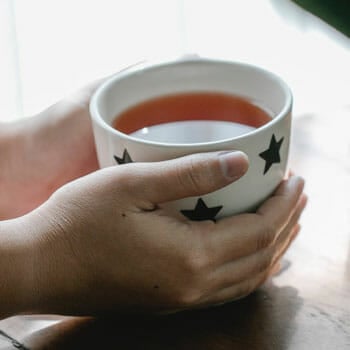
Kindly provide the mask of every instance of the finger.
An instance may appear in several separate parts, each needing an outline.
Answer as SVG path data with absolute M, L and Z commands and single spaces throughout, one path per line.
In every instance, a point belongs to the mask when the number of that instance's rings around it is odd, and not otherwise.
M 120 167 L 120 171 L 124 171 L 125 178 L 123 184 L 127 186 L 131 198 L 135 198 L 139 201 L 147 201 L 156 204 L 191 196 L 202 195 L 214 191 L 227 185 L 233 182 L 239 178 L 247 171 L 248 165 L 248 161 L 247 157 L 244 153 L 237 151 L 231 152 L 223 152 L 201 153 L 161 162 L 128 164 Z
M 219 268 L 211 278 L 211 296 L 206 299 L 205 303 L 220 303 L 241 298 L 249 294 L 268 279 L 278 268 L 281 259 L 297 236 L 300 230 L 300 225 L 297 223 L 306 204 L 306 196 L 303 195 L 299 201 L 298 207 L 287 226 L 284 229 L 274 246 L 269 247 L 247 257 L 244 257 L 236 261 Z
M 288 178 L 292 176 L 295 176 L 295 172 L 291 169 L 289 169 L 288 172 Z
M 87 108 L 89 105 L 90 100 L 95 91 L 103 84 L 108 82 L 109 78 L 113 77 L 110 74 L 109 76 L 105 76 L 94 80 L 90 82 L 76 91 L 75 93 L 71 95 L 68 99 L 75 104 L 79 104 L 84 107 Z M 136 62 L 130 65 L 126 66 L 117 72 L 117 74 L 119 74 L 124 71 L 129 69 L 136 65 L 140 64 L 145 61 L 141 60 L 143 61 Z
M 257 274 L 252 277 L 234 285 L 232 285 L 219 291 L 200 301 L 200 305 L 215 305 L 229 302 L 233 301 L 238 300 L 249 295 L 265 282 L 268 277 L 268 273 L 265 271 Z
M 302 211 L 303 207 L 299 200 L 302 196 L 303 180 L 298 177 L 291 177 L 290 179 L 283 181 L 275 195 L 271 197 L 262 205 L 257 214 L 243 214 L 219 220 L 208 234 L 203 233 L 203 243 L 206 247 L 210 247 L 211 254 L 213 261 L 220 265 L 224 262 L 232 261 L 242 257 L 250 255 L 273 244 L 292 217 L 295 212 L 300 209 Z
M 267 259 L 267 264 L 263 261 L 259 264 L 256 272 L 251 274 L 247 274 L 238 282 L 226 285 L 226 286 L 214 293 L 204 301 L 201 301 L 205 304 L 219 304 L 240 299 L 247 296 L 254 291 L 279 270 L 280 262 L 281 259 L 298 234 L 300 230 L 300 225 L 296 224 L 293 228 L 288 236 L 288 239 L 284 243 L 283 247 L 280 251 L 279 255 L 274 259 L 273 259 L 271 264 L 270 259 Z M 253 276 L 248 278 L 245 276 Z
M 291 235 L 291 239 L 289 240 L 289 244 L 287 245 L 285 250 L 280 253 L 274 260 L 274 262 L 270 269 L 268 273 L 268 278 L 277 276 L 284 272 L 290 265 L 291 264 L 287 261 L 282 260 L 284 255 L 294 241 L 298 235 L 301 229 L 301 227 L 298 223 L 293 229 L 294 232 Z
M 301 228 L 300 224 L 296 224 L 291 230 L 289 237 L 285 242 L 285 243 L 281 248 L 277 255 L 273 258 L 271 269 L 276 265 L 277 265 L 282 258 L 290 247 L 298 235 L 301 229 Z
M 82 87 L 65 98 L 60 102 L 59 103 L 70 108 L 82 108 L 86 110 L 90 109 L 89 108 L 89 104 L 92 96 L 99 86 L 105 82 L 107 78 L 103 77 L 95 80 Z
M 270 270 L 269 275 L 269 277 L 272 277 L 277 275 L 281 272 L 282 268 L 282 266 L 281 261 L 277 261 L 272 267 Z
M 307 197 L 303 194 L 300 198 L 295 211 L 288 223 L 280 234 L 276 242 L 276 247 L 279 249 L 276 249 L 275 256 L 272 264 L 274 264 L 276 260 L 280 259 L 282 255 L 286 252 L 290 244 L 295 238 L 295 236 L 300 232 L 300 226 L 299 221 L 303 211 L 307 203 Z
M 294 206 L 300 195 L 303 191 L 304 187 L 304 181 L 301 177 L 295 176 L 290 176 L 289 180 L 284 180 L 278 187 L 273 195 L 258 208 L 257 213 L 269 219 L 270 217 L 273 221 L 279 217 L 275 216 L 273 211 L 279 208 L 276 206 L 283 206 L 284 210 L 290 211 L 292 206 Z M 294 201 L 290 202 L 290 195 L 292 194 Z
M 286 236 L 290 234 L 289 233 L 295 226 L 299 226 L 299 221 L 302 214 L 306 206 L 307 202 L 307 196 L 304 194 L 302 194 L 298 202 L 295 210 L 287 225 L 285 227 L 277 239 L 277 243 L 280 241 L 284 241 Z
M 217 268 L 210 276 L 210 281 L 211 291 L 214 292 L 219 289 L 223 289 L 233 285 L 244 281 L 249 276 L 253 276 L 264 271 L 268 273 L 273 265 L 281 259 L 299 231 L 300 225 L 296 223 L 300 215 L 300 211 L 298 216 L 298 213 L 291 219 L 291 223 L 287 225 L 277 242 L 273 245 L 248 256 L 239 259 L 223 265 Z

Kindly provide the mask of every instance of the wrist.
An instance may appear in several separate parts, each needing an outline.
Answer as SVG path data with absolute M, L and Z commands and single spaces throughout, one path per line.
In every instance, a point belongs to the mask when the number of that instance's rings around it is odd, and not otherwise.
M 47 219 L 45 204 L 44 205 L 26 215 L 20 217 L 12 220 L 0 221 L 0 280 L 6 283 L 0 284 L 0 319 L 11 315 L 20 314 L 53 313 L 60 313 L 56 306 L 57 301 L 61 299 L 58 280 L 60 281 L 59 270 L 62 263 L 60 242 L 55 242 L 55 234 L 49 219 Z M 1 301 L 5 300 L 2 305 Z
M 26 292 L 26 296 L 23 296 L 24 303 L 23 312 L 28 313 L 55 314 L 74 314 L 74 306 L 79 304 L 80 300 L 77 296 L 76 292 L 80 285 L 80 274 L 76 273 L 79 268 L 71 247 L 67 242 L 66 236 L 71 234 L 66 229 L 66 224 L 60 221 L 60 213 L 51 206 L 49 200 L 35 210 L 20 218 L 18 226 L 25 227 L 27 237 L 26 248 L 26 257 L 24 260 L 26 275 L 22 284 L 23 288 Z

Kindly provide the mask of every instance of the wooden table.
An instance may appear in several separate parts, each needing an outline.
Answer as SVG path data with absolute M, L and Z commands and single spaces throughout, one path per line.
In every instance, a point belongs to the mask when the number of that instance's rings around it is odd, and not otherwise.
M 302 219 L 302 232 L 283 260 L 283 270 L 259 290 L 243 300 L 207 310 L 188 312 L 162 317 L 133 317 L 117 316 L 111 319 L 66 318 L 58 316 L 23 316 L 10 318 L 0 322 L 0 329 L 6 336 L 0 334 L 0 349 L 181 349 L 272 349 L 325 350 L 350 349 L 350 106 L 339 110 L 335 109 L 316 114 L 297 116 L 294 121 L 291 164 L 296 173 L 303 175 L 307 181 L 306 190 L 309 196 L 309 203 Z

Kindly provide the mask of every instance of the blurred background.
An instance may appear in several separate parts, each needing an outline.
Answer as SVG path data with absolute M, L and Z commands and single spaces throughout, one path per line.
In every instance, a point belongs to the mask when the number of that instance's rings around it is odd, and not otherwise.
M 293 167 L 307 179 L 308 208 L 303 218 L 304 239 L 298 241 L 299 250 L 292 250 L 290 254 L 297 254 L 293 261 L 299 274 L 303 273 L 310 282 L 299 291 L 300 296 L 318 300 L 322 288 L 331 301 L 339 295 L 332 290 L 343 290 L 344 279 L 333 270 L 332 260 L 344 267 L 344 276 L 350 272 L 350 245 L 346 244 L 350 225 L 349 177 L 350 163 L 350 24 L 350 0 L 54 0 L 0 0 L 0 121 L 11 121 L 35 114 L 86 83 L 111 74 L 127 66 L 143 60 L 173 57 L 191 53 L 217 58 L 243 61 L 261 66 L 280 74 L 291 87 L 294 95 L 295 141 L 291 159 Z M 28 334 L 57 322 L 61 318 L 40 318 L 22 318 L 21 333 Z M 319 285 L 324 273 L 332 277 L 332 285 Z M 281 287 L 291 281 L 283 279 L 274 282 Z M 313 251 L 326 258 L 320 261 Z M 321 269 L 313 268 L 321 261 Z M 305 261 L 299 259 L 299 255 L 307 257 Z
M 97 78 L 111 74 L 129 65 L 145 59 L 172 57 L 190 53 L 219 58 L 249 62 L 274 71 L 282 76 L 292 88 L 295 100 L 295 116 L 311 112 L 321 111 L 335 106 L 348 106 L 350 102 L 350 38 L 296 3 L 304 1 L 276 0 L 131 0 L 62 0 L 58 1 L 36 0 L 0 0 L 0 120 L 8 121 L 35 114 L 77 88 Z M 326 4 L 340 4 L 345 2 L 322 0 Z

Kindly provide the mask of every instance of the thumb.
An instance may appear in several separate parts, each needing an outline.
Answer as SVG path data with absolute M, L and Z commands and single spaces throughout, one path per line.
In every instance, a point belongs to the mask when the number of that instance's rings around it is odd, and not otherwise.
M 135 197 L 143 202 L 146 201 L 156 204 L 188 197 L 202 195 L 219 189 L 235 181 L 245 174 L 248 168 L 248 158 L 243 152 L 237 151 L 227 152 L 199 153 L 167 161 L 148 163 L 138 163 L 130 164 L 129 171 L 132 171 L 128 179 L 128 192 L 135 200 Z

